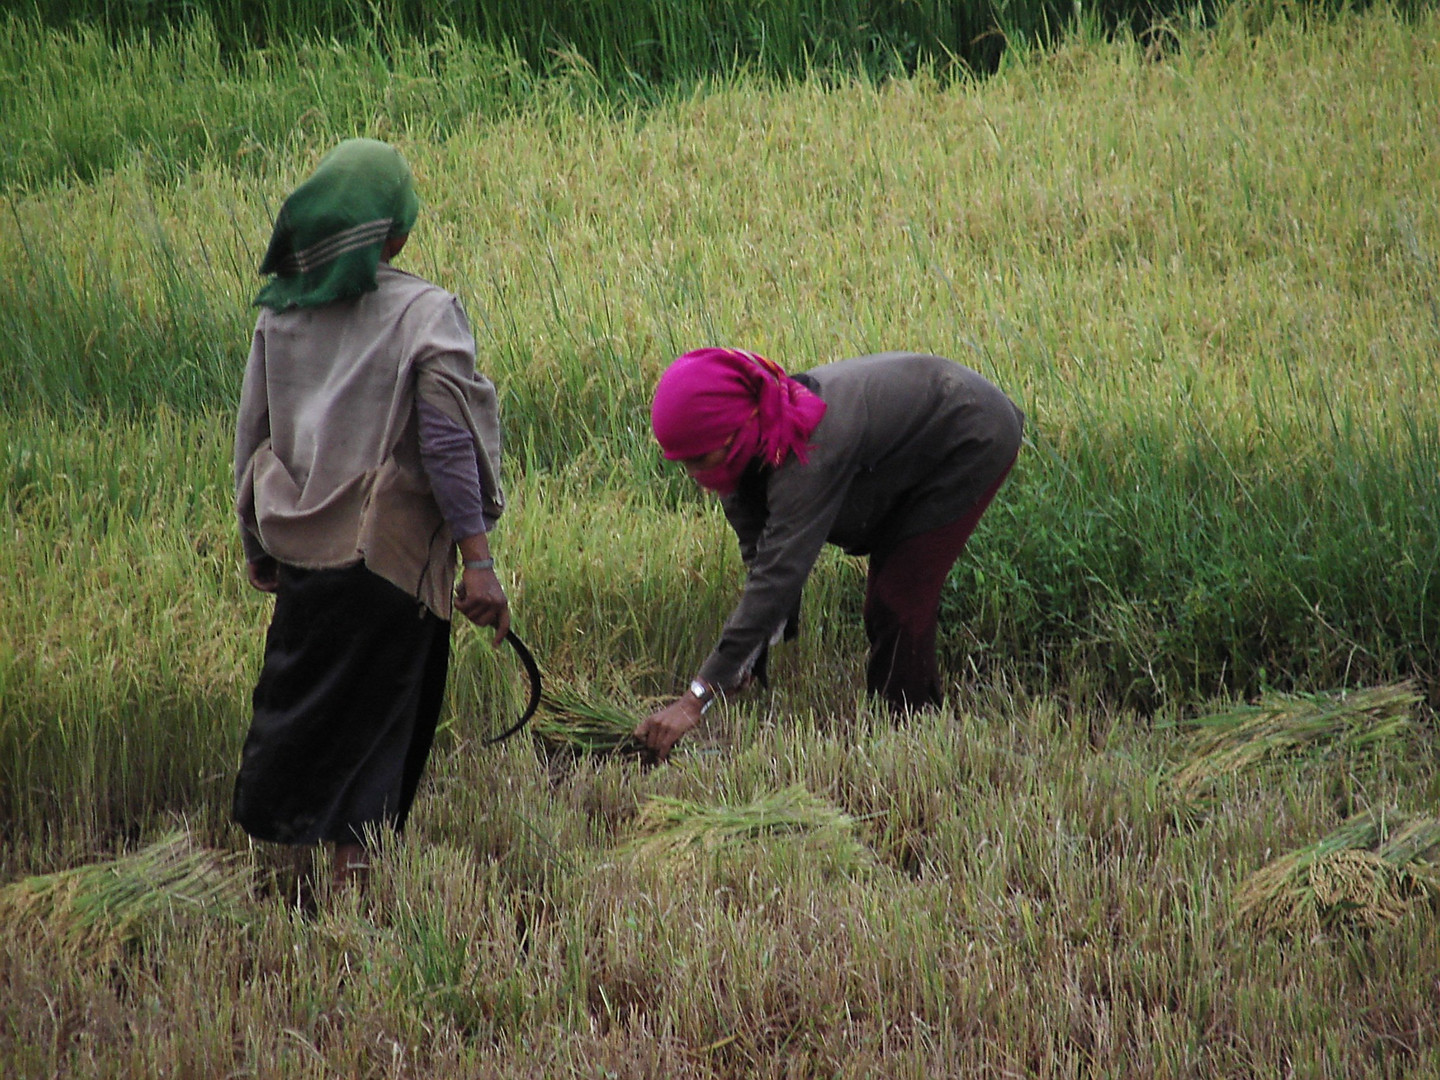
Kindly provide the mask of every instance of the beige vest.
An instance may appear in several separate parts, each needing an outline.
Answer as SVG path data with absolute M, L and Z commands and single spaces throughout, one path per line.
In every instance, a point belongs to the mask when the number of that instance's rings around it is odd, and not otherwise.
M 475 442 L 487 518 L 498 517 L 505 506 L 499 477 L 500 429 L 494 384 L 475 371 L 475 344 L 462 308 L 455 296 L 417 277 L 382 264 L 377 275 L 378 289 L 355 300 L 279 313 L 263 310 L 257 322 L 237 416 L 235 455 L 236 503 L 247 559 L 266 553 L 285 563 L 308 568 L 335 568 L 361 561 L 444 619 L 450 617 L 455 571 L 455 544 L 432 495 L 420 460 L 416 400 L 426 400 L 469 429 Z

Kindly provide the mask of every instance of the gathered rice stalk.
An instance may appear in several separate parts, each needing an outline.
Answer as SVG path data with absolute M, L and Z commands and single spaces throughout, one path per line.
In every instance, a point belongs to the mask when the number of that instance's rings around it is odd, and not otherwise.
M 1168 779 L 1170 789 L 1180 798 L 1194 798 L 1221 777 L 1231 775 L 1270 759 L 1335 750 L 1351 752 L 1370 748 L 1408 729 L 1414 709 L 1422 697 L 1409 681 L 1336 695 L 1282 695 L 1195 720 L 1198 729 L 1190 739 L 1184 763 L 1173 770 Z
M 1396 924 L 1419 903 L 1440 901 L 1440 819 L 1392 812 L 1370 812 L 1352 819 L 1314 844 L 1276 859 L 1250 876 L 1236 892 L 1237 920 L 1262 931 L 1298 935 L 1333 929 L 1366 928 Z
M 244 902 L 252 896 L 253 872 L 238 855 L 197 847 L 187 831 L 179 828 L 150 845 L 114 859 L 20 880 L 0 889 L 0 924 L 51 939 L 70 959 L 104 963 L 119 959 L 124 949 L 154 931 L 197 914 L 240 919 Z
M 549 691 L 542 696 L 539 709 L 530 724 L 532 735 L 549 750 L 586 755 L 621 754 L 638 754 L 644 751 L 644 745 L 632 735 L 639 720 L 637 713 L 563 689 Z
M 777 792 L 767 793 L 745 804 L 713 806 L 666 796 L 652 796 L 640 807 L 635 824 L 639 835 L 622 848 L 625 853 L 647 860 L 685 860 L 737 849 L 766 840 L 802 841 L 804 846 L 823 855 L 833 868 L 847 872 L 869 864 L 869 850 L 855 837 L 855 819 L 796 784 Z

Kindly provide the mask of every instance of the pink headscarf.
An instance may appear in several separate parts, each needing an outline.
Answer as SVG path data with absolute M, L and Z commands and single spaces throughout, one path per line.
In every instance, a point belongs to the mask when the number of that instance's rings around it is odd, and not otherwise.
M 652 402 L 652 429 L 668 460 L 700 457 L 724 446 L 733 435 L 734 440 L 722 465 L 695 475 L 696 481 L 724 495 L 732 492 L 752 458 L 778 467 L 792 450 L 802 464 L 808 459 L 808 439 L 826 411 L 826 403 L 771 361 L 752 352 L 732 349 L 704 348 L 685 353 L 672 362 L 659 380 Z

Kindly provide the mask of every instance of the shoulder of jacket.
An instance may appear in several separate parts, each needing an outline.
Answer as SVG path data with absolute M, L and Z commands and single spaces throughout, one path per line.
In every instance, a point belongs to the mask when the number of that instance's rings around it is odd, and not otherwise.
M 460 303 L 456 295 L 423 277 L 383 264 L 377 275 L 377 280 L 381 288 L 393 291 L 398 297 L 403 297 L 405 306 L 409 307 L 419 303 L 435 307 Z

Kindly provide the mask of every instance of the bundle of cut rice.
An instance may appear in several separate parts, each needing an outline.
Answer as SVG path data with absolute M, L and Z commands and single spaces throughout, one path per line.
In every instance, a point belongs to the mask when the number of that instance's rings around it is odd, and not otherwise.
M 1277 859 L 1251 875 L 1236 892 L 1236 916 L 1241 923 L 1265 932 L 1307 936 L 1319 931 L 1394 925 L 1418 904 L 1440 902 L 1440 819 L 1391 812 L 1370 812 L 1352 819 L 1318 842 Z
M 541 698 L 540 709 L 530 723 L 532 735 L 549 750 L 583 755 L 638 754 L 644 750 L 643 744 L 632 735 L 639 718 L 636 713 L 580 694 L 572 690 L 561 689 L 547 692 Z
M 234 918 L 243 917 L 243 903 L 253 895 L 253 872 L 239 856 L 198 847 L 185 829 L 179 829 L 140 849 L 114 859 L 20 880 L 0 889 L 0 924 L 48 938 L 69 958 L 104 963 L 119 959 L 125 948 L 153 932 L 193 915 Z
M 1195 720 L 1198 729 L 1190 739 L 1183 762 L 1167 777 L 1171 791 L 1181 799 L 1195 799 L 1217 780 L 1270 759 L 1330 751 L 1353 752 L 1372 747 L 1406 730 L 1421 696 L 1410 681 L 1341 694 L 1277 696 Z
M 652 796 L 642 805 L 636 819 L 637 837 L 624 846 L 624 852 L 645 859 L 685 860 L 740 848 L 765 840 L 797 841 L 823 856 L 830 867 L 848 873 L 870 864 L 869 850 L 855 837 L 855 819 L 797 784 L 738 805 L 708 805 L 666 796 Z

